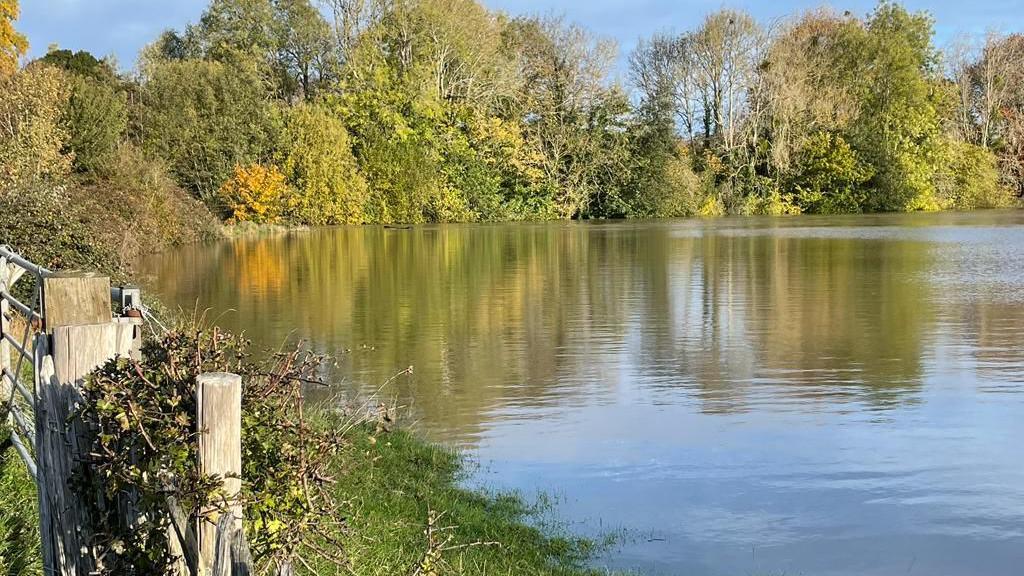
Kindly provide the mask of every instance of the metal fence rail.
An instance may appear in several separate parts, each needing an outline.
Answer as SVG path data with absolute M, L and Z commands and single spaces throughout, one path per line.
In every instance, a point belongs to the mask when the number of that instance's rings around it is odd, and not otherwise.
M 29 261 L 15 252 L 8 246 L 0 246 L 0 406 L 10 432 L 10 441 L 34 478 L 37 477 L 37 467 L 33 455 L 35 451 L 34 398 L 23 380 L 30 374 L 33 379 L 32 389 L 35 389 L 35 360 L 31 343 L 43 325 L 42 304 L 42 284 L 45 277 L 53 274 L 50 270 Z M 15 285 L 27 275 L 32 278 L 34 284 L 28 292 L 33 300 L 32 305 L 24 303 L 13 295 Z M 23 324 L 20 339 L 16 334 L 16 323 Z

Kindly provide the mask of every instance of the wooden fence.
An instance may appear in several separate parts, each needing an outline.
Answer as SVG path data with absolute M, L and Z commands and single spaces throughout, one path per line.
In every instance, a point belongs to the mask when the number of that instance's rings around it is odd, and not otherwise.
M 82 423 L 73 416 L 80 402 L 83 377 L 115 356 L 136 357 L 140 356 L 144 317 L 138 289 L 111 287 L 108 277 L 92 273 L 54 273 L 21 257 L 8 247 L 0 246 L 0 405 L 10 431 L 10 441 L 37 482 L 44 574 L 58 576 L 86 576 L 102 570 L 102 551 L 97 549 L 81 497 L 73 492 L 70 483 L 73 467 L 84 455 Z M 199 470 L 226 478 L 226 493 L 237 495 L 241 487 L 241 378 L 233 374 L 202 374 L 197 379 L 197 410 Z M 181 558 L 178 571 L 181 576 L 251 574 L 252 565 L 241 524 L 241 506 L 233 505 L 215 523 L 193 524 L 173 500 L 168 498 L 168 514 L 172 520 L 171 545 Z M 31 376 L 31 391 L 26 382 Z

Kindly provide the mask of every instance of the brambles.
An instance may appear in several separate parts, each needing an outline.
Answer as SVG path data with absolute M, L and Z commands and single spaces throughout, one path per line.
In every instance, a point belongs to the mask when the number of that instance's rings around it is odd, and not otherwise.
M 302 385 L 317 381 L 322 358 L 296 349 L 277 353 L 258 361 L 249 356 L 247 340 L 215 329 L 205 330 L 193 326 L 180 328 L 144 345 L 142 361 L 119 359 L 109 362 L 87 378 L 79 414 L 89 430 L 89 461 L 83 463 L 76 476 L 77 488 L 85 501 L 93 503 L 92 516 L 102 538 L 107 574 L 166 574 L 176 559 L 168 543 L 170 495 L 190 518 L 202 519 L 206 510 L 222 501 L 220 478 L 200 474 L 197 468 L 195 406 L 196 375 L 206 372 L 230 371 L 243 376 L 242 493 L 248 538 L 258 564 L 265 572 L 281 563 L 297 561 L 311 555 L 336 557 L 340 550 L 322 535 L 336 506 L 327 487 L 331 459 L 342 443 L 336 432 L 311 426 L 303 412 Z M 121 512 L 128 508 L 137 511 L 130 526 Z

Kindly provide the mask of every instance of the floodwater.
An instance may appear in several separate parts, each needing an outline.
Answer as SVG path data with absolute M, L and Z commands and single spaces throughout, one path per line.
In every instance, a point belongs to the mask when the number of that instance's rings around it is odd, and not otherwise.
M 1024 212 L 622 222 L 341 228 L 188 248 L 141 263 L 150 288 L 171 305 L 214 309 L 225 327 L 245 330 L 259 347 L 276 346 L 290 336 L 337 357 L 339 388 L 368 394 L 409 365 L 415 370 L 384 385 L 381 395 L 397 398 L 429 437 L 465 448 L 483 464 L 473 483 L 556 495 L 555 515 L 580 534 L 621 533 L 621 542 L 596 564 L 648 574 L 715 575 L 779 574 L 836 575 L 1018 576 L 1024 572 Z

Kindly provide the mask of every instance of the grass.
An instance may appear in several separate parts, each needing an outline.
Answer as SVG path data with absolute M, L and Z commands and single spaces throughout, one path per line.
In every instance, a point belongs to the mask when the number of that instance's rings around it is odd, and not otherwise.
M 308 232 L 310 227 L 302 225 L 274 224 L 270 223 L 256 223 L 245 221 L 234 223 L 228 223 L 221 225 L 220 230 L 223 237 L 231 239 L 247 239 L 279 236 L 301 232 Z
M 586 559 L 595 551 L 593 542 L 552 534 L 537 528 L 531 523 L 544 509 L 530 506 L 513 493 L 491 494 L 468 490 L 458 484 L 464 473 L 464 461 L 456 452 L 421 440 L 403 430 L 378 435 L 369 424 L 353 428 L 338 460 L 339 476 L 335 489 L 349 528 L 343 539 L 353 574 L 361 576 L 378 576 L 451 574 L 488 576 L 529 575 L 580 576 L 602 574 L 583 567 Z
M 491 494 L 465 489 L 458 483 L 465 476 L 464 460 L 457 452 L 423 441 L 407 431 L 380 432 L 371 422 L 350 427 L 333 467 L 334 485 L 339 503 L 338 520 L 343 520 L 339 537 L 345 549 L 346 567 L 324 562 L 314 567 L 319 575 L 348 574 L 359 576 L 435 576 L 453 574 L 472 576 L 595 576 L 603 573 L 584 568 L 585 561 L 594 551 L 594 543 L 540 530 L 531 521 L 544 511 L 542 506 L 532 507 L 514 494 Z M 0 452 L 0 576 L 33 576 L 40 574 L 37 505 L 33 482 L 12 446 L 6 444 Z M 298 573 L 308 573 L 301 565 Z
M 8 440 L 0 444 L 0 576 L 34 576 L 42 573 L 40 558 L 40 541 L 38 531 L 37 497 L 34 483 L 19 455 Z M 0 428 L 0 437 L 8 438 L 7 431 Z

